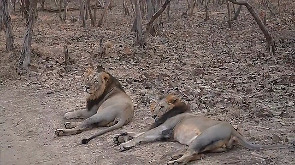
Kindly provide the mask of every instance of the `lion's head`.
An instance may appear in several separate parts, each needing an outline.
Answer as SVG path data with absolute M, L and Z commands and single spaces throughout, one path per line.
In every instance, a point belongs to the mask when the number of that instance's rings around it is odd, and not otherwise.
M 155 106 L 151 108 L 152 116 L 155 120 L 155 122 L 152 126 L 152 128 L 156 127 L 160 125 L 166 121 L 168 119 L 181 113 L 183 113 L 189 110 L 189 107 L 176 96 L 172 94 L 170 94 L 165 97 L 165 98 L 160 100 L 159 102 L 155 104 Z
M 90 95 L 87 97 L 87 101 L 90 102 L 94 102 L 96 103 L 103 99 L 106 95 L 112 91 L 115 87 L 123 91 L 124 91 L 121 85 L 117 79 L 112 76 L 112 75 L 105 71 L 100 69 L 95 70 L 92 68 L 88 68 L 85 74 L 84 73 L 85 78 L 84 76 L 85 91 Z

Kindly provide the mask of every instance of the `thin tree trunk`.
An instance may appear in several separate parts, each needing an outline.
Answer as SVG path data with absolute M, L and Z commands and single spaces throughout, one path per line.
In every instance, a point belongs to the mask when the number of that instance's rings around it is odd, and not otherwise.
M 0 10 L 1 14 L 0 19 L 1 20 L 0 25 L 0 31 L 3 27 L 4 24 L 4 30 L 6 34 L 6 50 L 8 51 L 12 51 L 14 46 L 13 47 L 14 42 L 14 38 L 13 36 L 11 22 L 11 18 L 8 10 L 8 0 L 1 0 L 0 4 L 1 4 Z
M 151 0 L 147 0 L 147 19 L 149 20 L 152 16 L 154 13 L 154 7 Z
M 29 13 L 28 21 L 27 25 L 27 29 L 24 36 L 24 40 L 23 47 L 21 53 L 21 58 L 20 63 L 22 68 L 27 69 L 30 63 L 31 57 L 31 42 L 33 33 L 33 29 L 37 14 L 37 0 L 30 0 Z
M 91 21 L 91 25 L 94 26 L 95 26 L 95 22 L 91 11 L 91 7 L 90 0 L 87 0 L 87 4 L 86 4 L 88 12 L 89 12 L 89 16 Z
M 239 5 L 239 6 L 236 12 L 235 13 L 235 14 L 232 20 L 237 20 L 238 17 L 241 11 L 242 7 L 242 5 Z
M 152 17 L 148 23 L 146 28 L 147 32 L 148 32 L 152 35 L 153 35 L 154 37 L 155 33 L 153 33 L 153 23 L 163 12 L 166 8 L 168 4 L 169 4 L 171 0 L 166 0 L 162 6 Z
M 59 0 L 59 16 L 61 21 L 64 21 L 62 15 L 61 10 L 62 12 L 62 0 Z
M 231 28 L 231 17 L 230 4 L 228 0 L 227 2 L 227 8 L 228 14 L 227 18 L 228 22 L 227 20 L 229 28 Z
M 189 3 L 188 14 L 190 16 L 194 15 L 193 14 L 194 9 L 196 4 L 195 0 L 189 0 L 188 3 Z
M 271 35 L 268 31 L 267 29 L 257 14 L 249 3 L 241 1 L 237 2 L 236 0 L 227 0 L 235 4 L 242 5 L 246 6 L 246 7 L 250 13 L 251 14 L 258 25 L 259 27 L 262 31 L 266 39 L 267 43 L 267 47 L 268 51 L 270 51 L 274 56 L 275 52 L 275 43 Z
M 126 4 L 126 2 L 127 1 L 123 0 L 123 5 L 124 15 L 128 15 L 129 17 L 130 13 L 129 10 Z
M 136 0 L 135 3 L 135 11 L 136 17 L 135 15 L 136 21 L 136 25 L 137 39 L 137 43 L 142 46 L 144 45 L 144 40 L 142 30 L 142 19 L 140 7 L 139 0 Z
M 108 0 L 107 4 L 104 6 L 103 12 L 98 22 L 98 26 L 101 27 L 103 23 L 103 19 L 106 17 L 107 13 L 107 9 L 108 9 L 111 2 L 111 0 Z
M 85 1 L 86 0 L 80 0 L 80 18 L 82 22 L 82 27 L 86 28 L 84 27 L 86 27 L 86 22 L 85 18 L 86 14 Z
M 67 16 L 65 15 L 67 15 L 68 5 L 68 0 L 63 0 L 64 2 L 64 11 L 63 20 L 65 21 Z
M 64 45 L 64 49 L 65 61 L 65 68 L 64 68 L 67 73 L 69 71 L 70 59 L 67 45 Z
M 209 19 L 209 14 L 208 3 L 206 1 L 205 8 L 205 17 L 204 21 L 210 20 Z

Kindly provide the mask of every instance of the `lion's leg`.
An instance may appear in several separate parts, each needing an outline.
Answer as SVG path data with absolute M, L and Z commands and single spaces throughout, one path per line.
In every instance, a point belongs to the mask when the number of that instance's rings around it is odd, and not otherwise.
M 73 111 L 69 112 L 67 112 L 64 116 L 65 119 L 85 119 L 90 117 L 97 113 L 98 108 L 97 104 L 96 106 L 93 106 L 90 110 L 86 109 Z
M 163 139 L 168 138 L 170 137 L 173 130 L 172 129 L 172 128 L 167 127 L 164 125 L 160 125 L 160 126 L 146 132 L 138 136 L 131 140 L 121 144 L 120 146 L 120 150 L 123 151 L 131 148 L 138 144 L 143 142 L 148 143 L 146 142 L 151 142 Z
M 109 115 L 111 114 L 98 113 L 88 118 L 81 122 L 77 122 L 76 124 L 78 124 L 75 128 L 71 129 L 57 129 L 55 132 L 56 135 L 59 136 L 66 136 L 71 135 L 78 134 L 84 131 L 93 127 L 101 126 L 105 126 L 111 122 L 113 122 L 115 118 L 115 114 Z
M 204 155 L 203 154 L 199 154 L 193 150 L 189 149 L 183 154 L 182 155 L 182 156 L 176 160 L 172 160 L 167 163 L 168 165 L 181 164 L 185 164 L 191 161 L 197 160 L 201 159 Z
M 198 136 L 191 142 L 187 151 L 182 157 L 176 160 L 168 162 L 171 164 L 176 162 L 179 163 L 186 163 L 193 160 L 197 159 L 202 156 L 200 156 L 199 152 L 200 153 L 207 151 L 211 151 L 215 152 L 220 151 L 218 152 L 224 151 L 225 147 L 230 142 L 231 136 L 231 127 L 228 127 L 228 123 L 222 123 L 215 125 L 207 129 Z
M 65 122 L 64 126 L 65 126 L 66 129 L 71 129 L 76 127 L 82 123 L 80 122 L 76 122 L 70 121 L 72 122 Z
M 131 140 L 136 137 L 144 133 L 145 132 L 140 133 L 130 132 L 125 132 L 114 136 L 113 141 L 116 145 L 119 145 L 126 142 Z

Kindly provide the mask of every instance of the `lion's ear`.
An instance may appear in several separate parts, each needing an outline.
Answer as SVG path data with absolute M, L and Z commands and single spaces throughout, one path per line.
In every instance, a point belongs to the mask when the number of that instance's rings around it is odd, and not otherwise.
M 178 99 L 175 95 L 171 94 L 169 94 L 166 98 L 167 103 L 174 104 Z
M 102 79 L 106 82 L 108 82 L 108 81 L 110 77 L 110 75 L 104 72 L 102 75 Z
M 151 112 L 154 112 L 156 106 L 156 102 L 153 102 L 150 107 Z
M 103 71 L 105 71 L 105 70 L 101 65 L 97 65 L 96 71 L 99 73 Z
M 94 69 L 92 67 L 88 67 L 90 68 L 87 68 L 85 73 L 84 74 L 85 77 L 87 77 L 92 74 L 94 73 Z

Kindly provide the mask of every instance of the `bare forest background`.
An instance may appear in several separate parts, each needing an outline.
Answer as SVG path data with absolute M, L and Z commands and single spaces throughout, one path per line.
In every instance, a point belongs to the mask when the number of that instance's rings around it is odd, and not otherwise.
M 170 93 L 175 93 L 189 103 L 194 113 L 208 116 L 215 119 L 228 121 L 238 128 L 247 139 L 259 144 L 294 144 L 295 134 L 294 107 L 295 79 L 295 0 L 119 0 L 0 0 L 0 7 L 0 164 L 165 164 L 172 153 L 185 147 L 174 142 L 157 143 L 142 145 L 125 152 L 119 152 L 117 147 L 112 142 L 113 135 L 124 130 L 139 132 L 152 122 L 150 115 L 150 107 L 160 96 Z M 123 128 L 106 134 L 87 145 L 79 145 L 80 140 L 95 133 L 95 129 L 78 135 L 58 138 L 54 136 L 54 130 L 64 124 L 62 117 L 66 112 L 86 107 L 83 89 L 83 73 L 87 67 L 100 65 L 120 80 L 124 88 L 135 104 L 135 117 L 133 122 Z M 237 147 L 227 153 L 210 154 L 200 161 L 190 163 L 213 164 L 294 164 L 294 149 L 250 151 L 241 147 Z

